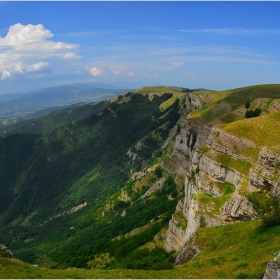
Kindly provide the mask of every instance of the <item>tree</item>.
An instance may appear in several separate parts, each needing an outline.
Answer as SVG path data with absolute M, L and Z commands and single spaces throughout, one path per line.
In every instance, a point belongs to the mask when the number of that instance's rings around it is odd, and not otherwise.
M 246 111 L 245 116 L 245 118 L 251 118 L 259 116 L 261 112 L 261 108 L 257 108 L 254 110 L 250 110 Z

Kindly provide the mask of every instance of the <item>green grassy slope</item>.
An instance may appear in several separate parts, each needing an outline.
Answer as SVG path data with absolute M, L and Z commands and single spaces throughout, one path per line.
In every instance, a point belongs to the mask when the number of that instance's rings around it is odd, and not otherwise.
M 131 171 L 139 171 L 145 166 L 151 166 L 156 159 L 163 155 L 164 151 L 160 149 L 163 142 L 167 139 L 170 129 L 174 127 L 179 117 L 179 100 L 174 100 L 164 111 L 159 106 L 168 99 L 173 98 L 173 94 L 162 94 L 151 99 L 141 94 L 129 94 L 111 103 L 109 107 L 86 119 L 69 124 L 46 135 L 37 139 L 34 144 L 25 164 L 25 168 L 19 172 L 17 179 L 10 188 L 10 192 L 14 193 L 13 199 L 8 210 L 1 214 L 0 221 L 3 226 L 0 230 L 1 239 L 5 245 L 10 247 L 17 257 L 34 264 L 43 255 L 47 255 L 56 267 L 86 267 L 88 261 L 94 259 L 96 255 L 110 252 L 116 260 L 113 266 L 118 267 L 124 265 L 119 260 L 128 260 L 132 257 L 127 255 L 132 251 L 150 241 L 163 227 L 167 227 L 169 219 L 174 211 L 177 201 L 176 186 L 166 186 L 166 190 L 157 194 L 146 200 L 141 200 L 132 205 L 119 199 L 118 194 L 123 186 L 135 202 L 145 190 L 134 191 L 134 182 L 128 181 Z M 153 219 L 162 221 L 153 225 L 142 233 L 127 240 L 110 241 L 115 237 L 147 224 Z M 106 208 L 106 204 L 109 197 L 111 205 L 107 214 L 103 217 L 100 213 Z M 76 212 L 71 212 L 75 207 L 86 202 L 87 206 Z M 128 150 L 138 155 L 135 159 L 129 158 Z M 125 217 L 120 215 L 125 209 L 127 213 Z M 173 199 L 167 199 L 172 192 Z M 0 140 L 5 144 L 6 138 Z M 137 146 L 140 140 L 142 144 Z M 20 155 L 16 153 L 15 158 Z
M 280 112 L 277 112 L 255 118 L 242 120 L 233 123 L 222 125 L 221 126 L 222 129 L 239 137 L 241 137 L 252 141 L 260 147 L 265 146 L 276 146 L 280 145 L 280 132 L 279 128 L 280 116 Z
M 96 113 L 104 108 L 109 105 L 109 102 L 103 101 L 97 103 L 77 105 L 67 106 L 61 108 L 55 109 L 51 112 L 48 112 L 48 110 L 43 110 L 33 114 L 35 116 L 31 119 L 28 119 L 15 124 L 2 127 L 0 131 L 0 135 L 7 135 L 17 133 L 31 133 L 43 135 L 71 122 L 76 121 L 87 118 L 91 115 Z M 41 114 L 38 116 L 36 115 Z
M 211 101 L 210 105 L 194 111 L 189 115 L 189 120 L 193 123 L 199 125 L 208 124 L 206 123 L 212 124 L 216 121 L 226 123 L 235 121 L 244 118 L 244 116 L 241 116 L 231 113 L 235 110 L 240 107 L 245 105 L 246 102 L 251 102 L 258 98 L 263 98 L 280 99 L 280 85 L 276 84 L 274 85 L 261 85 L 253 86 L 242 88 L 235 89 L 219 92 L 204 92 L 202 93 L 198 92 L 192 93 L 198 95 L 203 99 L 204 98 Z
M 13 176 L 9 175 L 0 187 L 9 198 L 0 214 L 0 232 L 1 242 L 11 249 L 18 259 L 53 269 L 38 268 L 12 260 L 0 260 L 0 277 L 27 278 L 261 278 L 266 264 L 278 250 L 280 227 L 276 225 L 261 232 L 258 221 L 229 224 L 225 226 L 199 229 L 194 241 L 202 252 L 193 260 L 169 270 L 161 271 L 162 268 L 171 268 L 174 257 L 173 253 L 169 254 L 160 249 L 147 250 L 147 244 L 155 245 L 154 236 L 166 233 L 169 221 L 179 199 L 183 199 L 183 190 L 174 184 L 174 178 L 160 168 L 162 161 L 170 155 L 175 135 L 180 131 L 180 126 L 176 124 L 180 116 L 179 111 L 183 112 L 187 109 L 184 103 L 189 97 L 179 88 L 158 87 L 152 88 L 147 87 L 112 98 L 105 108 L 101 108 L 89 117 L 66 125 L 42 136 L 17 134 L 0 140 L 0 145 L 5 152 L 2 157 L 3 179 L 9 165 L 5 166 L 9 159 Z M 244 119 L 244 116 L 232 112 L 237 109 L 245 109 L 245 102 L 250 101 L 252 106 L 262 106 L 266 108 L 271 101 L 280 97 L 280 85 L 263 85 L 219 92 L 199 91 L 191 93 L 210 104 L 189 114 L 190 125 L 212 125 L 216 122 L 224 130 L 239 137 L 254 141 L 259 147 L 279 145 L 279 112 L 269 114 L 251 119 Z M 199 149 L 220 164 L 232 167 L 247 177 L 252 163 L 209 150 L 206 145 Z M 222 196 L 217 198 L 200 193 L 195 197 L 202 204 L 212 205 L 212 213 L 218 213 L 223 203 L 231 197 L 235 187 L 227 183 L 223 183 L 224 192 Z M 162 187 L 142 200 L 141 196 L 159 180 L 162 180 Z M 23 151 L 18 144 L 11 157 L 10 150 L 7 145 L 14 138 L 13 144 L 29 142 Z M 106 268 L 99 270 L 81 268 L 100 267 Z M 163 143 L 169 139 L 169 145 L 162 148 Z M 256 98 L 267 98 L 257 102 Z M 17 271 L 11 269 L 13 263 Z M 173 131 L 173 138 L 168 138 Z M 75 267 L 80 269 L 66 269 Z M 80 210 L 75 210 L 78 205 Z
M 280 241 L 280 226 L 270 228 L 263 232 L 259 228 L 259 221 L 248 222 L 236 223 L 223 226 L 208 228 L 202 228 L 198 230 L 195 242 L 199 247 L 201 251 L 199 255 L 193 260 L 185 264 L 178 266 L 171 270 L 158 271 L 156 270 L 130 270 L 126 269 L 108 270 L 94 270 L 76 269 L 54 270 L 32 266 L 17 260 L 5 259 L 0 259 L 0 276 L 2 279 L 9 278 L 84 278 L 119 279 L 117 278 L 136 279 L 138 278 L 147 279 L 151 278 L 156 279 L 183 279 L 187 278 L 196 279 L 225 279 L 227 278 L 232 279 L 236 278 L 247 279 L 253 278 L 262 279 L 267 262 L 273 258 L 277 252 L 276 249 Z

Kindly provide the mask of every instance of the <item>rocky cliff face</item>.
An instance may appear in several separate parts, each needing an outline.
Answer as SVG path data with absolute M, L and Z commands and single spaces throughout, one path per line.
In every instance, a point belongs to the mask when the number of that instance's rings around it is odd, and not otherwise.
M 14 256 L 12 252 L 6 247 L 2 245 L 0 245 L 0 257 L 5 258 L 14 258 Z
M 280 252 L 277 257 L 276 257 L 271 261 L 268 262 L 267 266 L 263 279 L 280 279 Z
M 175 139 L 174 147 L 171 156 L 162 163 L 162 168 L 167 172 L 175 177 L 176 184 L 184 189 L 185 197 L 184 199 L 179 201 L 175 213 L 169 223 L 169 227 L 166 234 L 166 240 L 164 244 L 165 250 L 170 251 L 174 250 L 179 251 L 183 250 L 186 242 L 199 226 L 199 216 L 195 215 L 195 211 L 198 210 L 196 204 L 192 205 L 194 201 L 188 198 L 195 192 L 195 187 L 189 179 L 190 172 L 193 168 L 192 158 L 198 146 L 202 145 L 206 140 L 210 132 L 209 127 L 202 127 L 192 126 L 187 119 L 187 114 L 196 108 L 200 108 L 206 104 L 199 96 L 192 95 L 190 94 L 186 99 L 186 111 L 181 112 L 182 118 L 178 121 L 181 128 Z
M 176 262 L 176 265 L 190 259 L 200 251 L 193 242 L 196 230 L 200 227 L 211 227 L 233 222 L 250 220 L 256 218 L 257 214 L 252 204 L 247 197 L 248 193 L 263 189 L 271 191 L 275 195 L 279 195 L 279 186 L 280 148 L 276 147 L 271 148 L 260 147 L 253 141 L 240 137 L 224 130 L 220 125 L 211 127 L 206 125 L 200 126 L 192 124 L 185 113 L 180 120 L 181 129 L 176 137 L 172 156 L 163 162 L 162 167 L 169 173 L 174 175 L 180 186 L 184 179 L 184 199 L 179 202 L 175 213 L 169 223 L 164 248 L 168 251 L 174 250 L 179 252 Z M 189 103 L 186 107 L 190 110 L 203 107 L 206 103 L 198 96 L 190 96 Z M 278 102 L 272 102 L 269 108 L 277 111 Z M 178 218 L 178 213 L 182 213 L 180 222 Z M 257 151 L 259 158 L 255 157 Z M 252 153 L 246 151 L 254 151 Z
M 259 153 L 258 161 L 254 168 L 251 169 L 249 177 L 250 179 L 250 183 L 255 186 L 262 189 L 271 191 L 275 195 L 279 196 L 279 178 L 280 156 L 280 147 L 275 147 L 271 148 L 263 147 Z

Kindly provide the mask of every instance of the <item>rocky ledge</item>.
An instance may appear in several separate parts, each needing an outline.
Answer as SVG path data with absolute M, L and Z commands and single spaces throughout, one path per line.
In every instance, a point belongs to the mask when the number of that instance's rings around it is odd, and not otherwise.
M 278 255 L 278 256 L 273 259 L 273 260 L 268 262 L 267 266 L 263 279 L 280 279 L 280 251 Z
M 0 257 L 5 258 L 14 258 L 14 256 L 12 252 L 6 247 L 2 245 L 0 245 Z

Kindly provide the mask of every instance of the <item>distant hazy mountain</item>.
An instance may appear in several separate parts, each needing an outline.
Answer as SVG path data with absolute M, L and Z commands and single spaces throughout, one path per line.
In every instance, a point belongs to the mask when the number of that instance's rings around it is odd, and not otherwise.
M 74 84 L 58 86 L 36 90 L 25 93 L 21 93 L 11 94 L 0 96 L 0 115 L 10 114 L 14 114 L 20 112 L 35 112 L 44 108 L 51 107 L 75 104 L 81 102 L 92 102 L 106 99 L 111 98 L 118 95 L 130 90 L 127 88 L 121 88 L 114 85 L 107 84 L 101 83 L 80 83 L 78 84 Z
M 2 120 L 2 124 L 0 127 L 0 136 L 12 134 L 17 133 L 34 133 L 43 135 L 68 123 L 79 120 L 84 119 L 98 112 L 103 109 L 107 106 L 110 105 L 110 101 L 101 101 L 99 102 L 86 104 L 82 103 L 67 106 L 55 107 L 47 108 L 17 119 L 11 118 L 9 122 L 6 119 Z
M 27 93 L 15 93 L 13 94 L 8 94 L 0 95 L 0 102 L 6 101 L 12 99 L 14 99 L 26 94 Z

